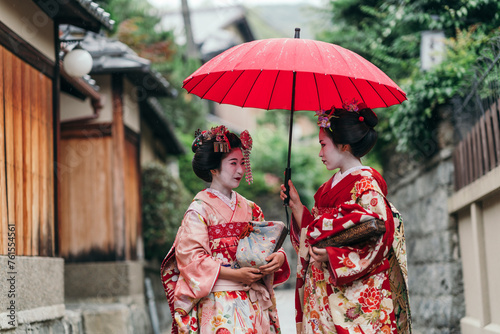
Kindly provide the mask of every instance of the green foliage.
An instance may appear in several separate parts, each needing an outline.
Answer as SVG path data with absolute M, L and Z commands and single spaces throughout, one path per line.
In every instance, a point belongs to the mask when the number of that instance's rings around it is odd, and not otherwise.
M 435 112 L 438 106 L 445 104 L 454 96 L 461 93 L 461 89 L 466 80 L 469 71 L 474 64 L 481 50 L 491 37 L 473 27 L 467 32 L 458 32 L 457 37 L 447 40 L 447 57 L 445 61 L 431 70 L 424 72 L 415 72 L 408 84 L 402 87 L 407 93 L 410 98 L 395 110 L 390 121 L 393 138 L 398 138 L 397 150 L 404 152 L 422 152 L 426 149 L 422 145 L 432 140 L 439 120 Z
M 183 218 L 184 213 L 191 201 L 192 197 L 179 180 L 173 176 L 166 166 L 158 163 L 152 163 L 142 167 L 142 210 L 143 232 L 146 259 L 156 259 L 161 261 L 171 247 L 175 238 L 175 236 Z
M 382 150 L 386 147 L 390 150 L 395 147 L 389 143 L 396 141 L 398 150 L 408 152 L 412 154 L 421 151 L 423 143 L 432 140 L 439 120 L 435 109 L 446 102 L 458 92 L 466 75 L 488 37 L 500 26 L 500 2 L 488 0 L 461 0 L 457 1 L 439 0 L 330 0 L 329 6 L 331 15 L 332 28 L 319 34 L 318 38 L 333 43 L 341 45 L 359 54 L 376 65 L 400 85 L 407 94 L 408 101 L 379 113 L 380 124 L 377 129 L 381 135 L 375 150 L 381 157 L 385 154 Z M 428 72 L 420 72 L 420 33 L 427 30 L 443 30 L 449 41 L 449 51 L 447 59 L 438 67 Z

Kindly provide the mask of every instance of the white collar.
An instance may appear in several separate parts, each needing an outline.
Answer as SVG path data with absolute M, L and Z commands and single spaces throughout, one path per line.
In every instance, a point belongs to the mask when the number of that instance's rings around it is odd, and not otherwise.
M 207 191 L 215 195 L 220 199 L 233 210 L 235 209 L 236 203 L 236 194 L 234 190 L 231 190 L 231 198 L 229 198 L 221 192 L 215 189 L 211 188 L 207 188 Z
M 337 184 L 345 177 L 353 172 L 357 170 L 364 169 L 368 169 L 371 167 L 361 165 L 359 166 L 354 166 L 347 170 L 343 173 L 340 170 L 334 175 L 332 183 L 332 188 Z

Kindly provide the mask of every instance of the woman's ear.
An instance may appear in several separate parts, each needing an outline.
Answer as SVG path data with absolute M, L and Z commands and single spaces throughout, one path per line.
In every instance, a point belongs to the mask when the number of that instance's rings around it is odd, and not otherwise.
M 352 150 L 350 145 L 348 144 L 342 144 L 341 147 L 341 151 L 343 152 L 348 151 L 346 152 L 352 153 Z

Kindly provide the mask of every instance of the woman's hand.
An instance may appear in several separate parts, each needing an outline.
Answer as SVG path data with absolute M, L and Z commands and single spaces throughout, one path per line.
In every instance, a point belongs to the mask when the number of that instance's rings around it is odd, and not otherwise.
M 259 269 L 263 275 L 266 275 L 271 274 L 280 269 L 283 264 L 285 260 L 285 255 L 281 252 L 276 252 L 269 255 L 265 260 L 269 262 L 267 264 L 260 267 L 259 268 Z
M 259 269 L 250 267 L 245 267 L 237 269 L 233 269 L 225 266 L 221 266 L 221 269 L 219 274 L 219 278 L 226 279 L 241 283 L 245 285 L 250 285 L 255 282 L 262 278 L 263 276 Z
M 291 180 L 289 180 L 289 195 L 290 197 L 288 206 L 291 208 L 293 216 L 294 216 L 296 222 L 297 222 L 300 228 L 301 224 L 301 223 L 303 211 L 303 206 L 300 199 L 299 195 Z M 280 197 L 283 201 L 287 198 L 285 185 L 282 184 L 281 187 Z
M 324 248 L 319 248 L 311 246 L 309 249 L 309 253 L 312 259 L 319 264 L 321 264 L 324 262 L 328 262 L 329 260 L 328 254 L 326 249 Z
M 259 280 L 264 276 L 259 269 L 250 267 L 244 267 L 242 268 L 234 270 L 237 272 L 238 281 L 243 284 L 246 285 L 250 285 L 255 282 Z

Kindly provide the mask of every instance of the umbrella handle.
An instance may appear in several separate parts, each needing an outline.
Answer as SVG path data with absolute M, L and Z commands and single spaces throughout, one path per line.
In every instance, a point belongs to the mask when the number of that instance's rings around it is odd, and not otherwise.
M 285 193 L 287 197 L 284 200 L 284 205 L 287 206 L 288 206 L 289 202 L 289 193 L 290 189 L 289 185 L 289 181 L 291 178 L 291 168 L 289 167 L 288 166 L 285 170 Z

